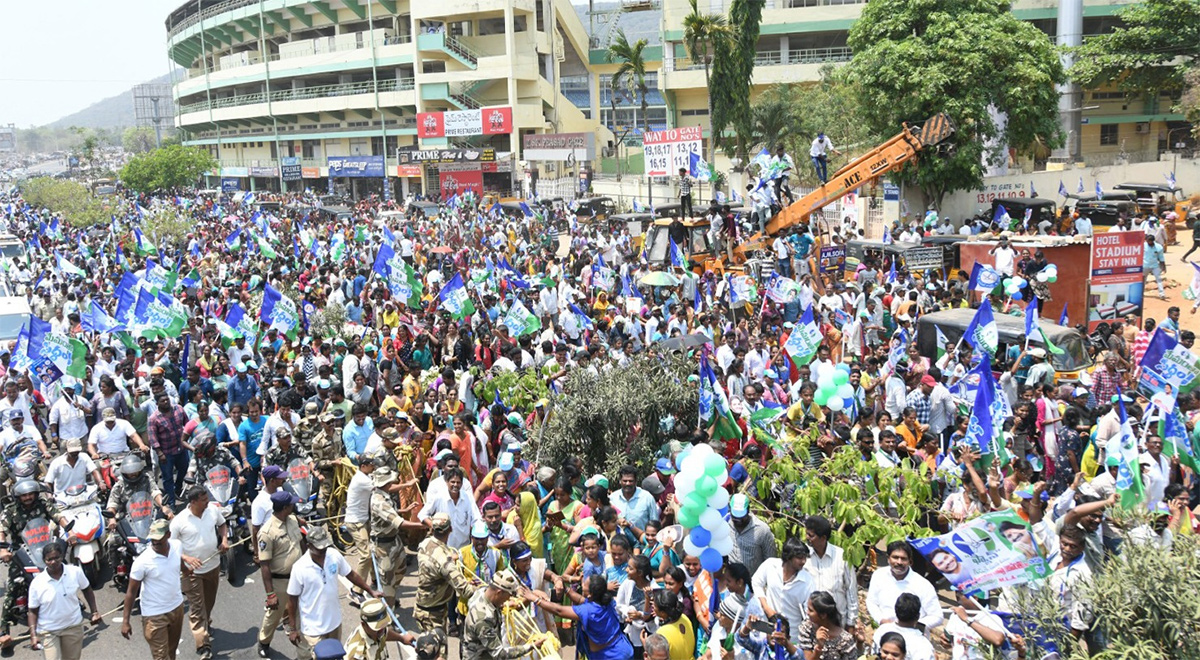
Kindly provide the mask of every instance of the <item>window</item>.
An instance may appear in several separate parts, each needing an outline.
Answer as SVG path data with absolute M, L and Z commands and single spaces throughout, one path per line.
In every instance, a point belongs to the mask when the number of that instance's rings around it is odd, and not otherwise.
M 1119 131 L 1119 124 L 1106 124 L 1100 126 L 1100 145 L 1115 145 L 1118 143 Z
M 701 108 L 697 109 L 687 109 L 681 110 L 681 116 L 708 116 L 709 112 L 707 108 Z
M 1092 92 L 1092 101 L 1117 101 L 1124 100 L 1127 95 L 1123 92 L 1116 91 L 1114 92 Z
M 316 158 L 315 153 L 320 141 L 314 140 L 304 140 L 302 143 L 302 157 L 306 159 L 312 159 Z

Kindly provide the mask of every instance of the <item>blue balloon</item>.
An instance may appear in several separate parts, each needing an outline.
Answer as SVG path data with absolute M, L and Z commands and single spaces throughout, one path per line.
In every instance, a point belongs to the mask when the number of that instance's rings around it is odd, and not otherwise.
M 843 410 L 849 410 L 855 405 L 855 401 L 853 397 L 848 397 L 843 400 Z
M 711 541 L 711 533 L 702 527 L 696 525 L 689 533 L 692 542 L 699 548 L 705 548 Z
M 675 461 L 677 470 L 682 471 L 684 461 L 690 453 L 693 447 L 688 446 L 676 456 L 676 460 Z
M 1013 300 L 1020 301 L 1023 299 L 1023 294 L 1019 291 L 1012 293 L 1012 296 Z
M 1027 280 L 1022 280 L 1019 284 L 1019 289 L 1023 289 L 1027 288 L 1028 284 Z
M 703 569 L 714 573 L 720 570 L 723 564 L 723 556 L 716 550 L 710 547 L 703 550 L 700 556 L 701 565 Z
M 717 510 L 719 514 L 720 513 L 724 518 L 728 518 L 730 513 L 729 506 L 727 505 Z
M 845 373 L 850 374 L 851 370 L 848 364 L 843 363 L 839 363 L 835 368 L 837 371 L 841 371 Z

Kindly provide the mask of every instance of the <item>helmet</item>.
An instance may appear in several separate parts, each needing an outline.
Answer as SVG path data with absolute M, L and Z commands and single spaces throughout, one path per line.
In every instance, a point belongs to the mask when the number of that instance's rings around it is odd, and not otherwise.
M 31 479 L 21 479 L 16 484 L 13 490 L 14 495 L 18 496 L 18 497 L 29 494 L 35 494 L 41 492 L 41 485 L 37 480 Z
M 145 461 L 139 457 L 134 455 L 128 455 L 122 461 L 120 467 L 120 472 L 123 478 L 129 481 L 135 481 L 140 477 L 146 466 Z
M 193 447 L 195 455 L 198 457 L 207 458 L 211 457 L 215 452 L 216 444 L 215 437 L 210 434 L 205 434 Z

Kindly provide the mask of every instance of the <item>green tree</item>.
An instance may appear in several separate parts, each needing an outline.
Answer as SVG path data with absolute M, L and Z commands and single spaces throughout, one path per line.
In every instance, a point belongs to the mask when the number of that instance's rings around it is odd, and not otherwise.
M 185 247 L 188 234 L 192 231 L 195 224 L 194 220 L 180 212 L 177 207 L 158 207 L 144 219 L 145 233 L 161 252 L 165 247 Z
M 87 227 L 110 222 L 112 211 L 110 200 L 93 198 L 87 187 L 74 181 L 44 177 L 38 177 L 21 183 L 22 194 L 26 202 L 35 207 L 48 209 L 76 227 Z
M 764 0 L 731 0 L 729 23 L 734 35 L 731 40 L 714 42 L 714 77 L 721 82 L 710 93 L 712 133 L 714 141 L 729 152 L 729 146 L 724 135 L 726 127 L 734 127 L 736 154 L 745 159 L 747 147 L 742 138 L 750 133 L 753 120 L 750 103 L 752 82 Z
M 617 91 L 623 87 L 629 90 L 631 94 L 640 96 L 641 114 L 643 131 L 648 130 L 648 88 L 646 81 L 647 70 L 644 52 L 648 44 L 647 39 L 639 39 L 631 45 L 622 29 L 617 32 L 614 42 L 609 45 L 606 54 L 606 62 L 620 62 L 617 69 L 612 75 L 610 93 L 615 97 Z
M 706 89 L 711 90 L 710 73 L 712 60 L 711 54 L 719 41 L 724 51 L 735 36 L 724 15 L 714 13 L 704 14 L 699 11 L 697 0 L 690 0 L 691 13 L 685 16 L 683 23 L 684 31 L 684 43 L 689 59 L 693 62 L 703 62 Z M 715 142 L 711 133 L 705 153 L 707 159 L 713 159 Z M 711 119 L 713 110 L 712 94 L 707 94 L 708 114 Z
M 1081 86 L 1092 87 L 1114 83 L 1121 89 L 1132 93 L 1157 95 L 1163 92 L 1179 93 L 1184 87 L 1186 72 L 1195 67 L 1200 59 L 1200 0 L 1147 0 L 1123 7 L 1116 13 L 1122 24 L 1109 33 L 1088 38 L 1076 51 L 1076 60 L 1069 73 Z
M 199 148 L 179 146 L 169 146 L 132 157 L 120 172 L 120 178 L 126 187 L 143 193 L 167 190 L 194 185 L 204 173 L 216 167 L 216 162 L 209 152 Z
M 946 112 L 957 125 L 957 132 L 940 154 L 924 154 L 897 175 L 900 180 L 922 188 L 928 201 L 939 203 L 947 192 L 978 187 L 983 180 L 985 144 L 995 140 L 1022 151 L 1040 146 L 1059 147 L 1063 138 L 1058 123 L 1058 93 L 1055 86 L 1066 80 L 1061 61 L 1049 37 L 1033 25 L 1012 15 L 1010 2 L 987 0 L 948 0 L 934 4 L 918 0 L 872 0 L 850 30 L 848 43 L 855 53 L 847 72 L 848 80 L 857 86 L 864 123 L 877 136 L 891 136 L 900 131 L 902 122 L 919 123 L 939 112 Z M 993 117 L 997 113 L 1007 114 L 1006 126 L 1001 130 Z
M 97 157 L 97 152 L 101 145 L 101 140 L 94 130 L 88 128 L 76 127 L 71 127 L 71 131 L 79 137 L 80 141 L 75 150 L 82 163 L 86 162 L 89 168 L 93 168 Z
M 121 144 L 125 151 L 129 154 L 140 154 L 148 152 L 155 148 L 155 133 L 153 128 L 147 127 L 129 127 L 122 133 Z

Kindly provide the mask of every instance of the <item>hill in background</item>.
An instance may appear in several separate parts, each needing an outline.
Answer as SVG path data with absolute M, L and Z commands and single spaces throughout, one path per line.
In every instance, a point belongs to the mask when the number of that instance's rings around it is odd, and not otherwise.
M 127 127 L 135 125 L 135 119 L 133 95 L 133 87 L 122 93 L 99 101 L 77 112 L 46 125 L 50 128 L 67 128 L 73 126 L 100 129 Z M 160 77 L 147 81 L 148 84 L 170 84 L 172 74 L 166 74 Z

